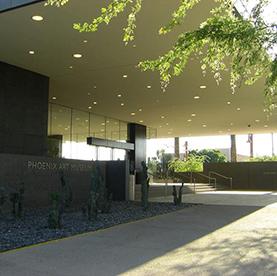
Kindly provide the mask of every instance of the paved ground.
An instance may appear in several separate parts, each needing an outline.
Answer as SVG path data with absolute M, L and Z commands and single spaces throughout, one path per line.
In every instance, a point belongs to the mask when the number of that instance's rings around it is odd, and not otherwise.
M 181 211 L 147 220 L 116 227 L 102 231 L 43 245 L 6 253 L 0 255 L 0 276 L 18 275 L 23 276 L 38 276 L 42 275 L 61 276 L 68 276 L 135 275 L 249 275 L 277 275 L 277 203 L 265 206 L 199 205 Z M 261 199 L 264 195 L 259 195 Z
M 248 206 L 265 206 L 277 202 L 277 192 L 267 191 L 255 191 L 251 192 L 241 191 L 218 191 L 214 192 L 206 192 L 195 194 L 187 194 L 183 195 L 183 202 L 192 203 L 197 203 L 219 205 L 225 205 Z M 167 197 L 152 198 L 151 201 L 157 201 L 172 202 L 172 196 Z

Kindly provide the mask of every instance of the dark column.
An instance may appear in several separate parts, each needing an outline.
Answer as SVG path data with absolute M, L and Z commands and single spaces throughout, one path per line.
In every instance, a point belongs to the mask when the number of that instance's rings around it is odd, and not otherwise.
M 0 62 L 0 147 L 0 153 L 24 154 L 29 155 L 46 155 L 47 151 L 48 103 L 49 78 L 27 70 L 4 63 Z
M 231 162 L 237 162 L 237 158 L 236 143 L 236 135 L 232 135 L 230 136 L 231 138 Z
M 133 123 L 129 123 L 128 126 L 128 142 L 133 143 L 135 147 L 135 151 L 130 151 L 129 155 L 130 165 L 130 172 L 133 173 L 136 171 L 137 175 L 136 179 L 136 183 L 139 184 L 141 183 L 141 174 L 142 170 L 141 163 L 142 161 L 146 161 L 146 126 L 145 126 L 138 124 Z
M 175 137 L 174 140 L 174 148 L 175 158 L 181 159 L 180 158 L 180 150 L 179 137 Z

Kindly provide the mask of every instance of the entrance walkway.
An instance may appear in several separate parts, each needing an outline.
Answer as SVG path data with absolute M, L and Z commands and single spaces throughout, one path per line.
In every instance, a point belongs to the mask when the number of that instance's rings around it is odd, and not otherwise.
M 72 238 L 11 252 L 0 254 L 0 276 L 46 276 L 73 276 L 146 275 L 210 275 L 250 275 L 277 275 L 277 203 L 265 206 L 198 205 L 177 212 L 154 218 L 129 224 L 122 225 L 94 233 L 90 233 Z
M 265 206 L 273 203 L 277 203 L 277 191 L 215 191 L 213 192 L 206 192 L 195 194 L 183 194 L 183 202 L 190 203 L 197 203 L 217 205 L 225 205 L 248 206 Z M 151 201 L 166 202 L 172 202 L 172 196 L 166 196 L 168 197 L 151 198 Z

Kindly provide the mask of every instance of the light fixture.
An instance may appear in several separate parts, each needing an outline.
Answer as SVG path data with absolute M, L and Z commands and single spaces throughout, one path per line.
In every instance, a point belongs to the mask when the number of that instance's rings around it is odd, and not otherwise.
M 133 112 L 132 111 L 131 116 L 135 116 L 135 113 Z
M 81 58 L 82 58 L 82 54 L 78 53 L 74 53 L 76 54 L 73 54 L 73 57 L 78 59 Z
M 92 106 L 89 106 L 88 109 L 92 109 Z
M 95 85 L 94 88 L 95 89 L 98 87 Z
M 256 123 L 260 122 L 260 120 L 256 119 L 255 121 Z
M 129 76 L 127 75 L 123 75 L 123 78 L 127 78 Z
M 194 96 L 194 99 L 200 99 L 200 96 Z
M 35 51 L 31 50 L 29 52 L 30 55 L 34 55 L 35 53 Z
M 229 105 L 232 103 L 229 101 L 226 103 Z
M 189 119 L 186 121 L 190 122 L 193 120 Z
M 162 119 L 164 119 L 166 117 L 162 115 L 161 118 Z
M 166 123 L 167 127 L 169 124 L 170 123 Z
M 95 101 L 92 103 L 95 105 L 97 105 L 97 102 Z
M 105 126 L 105 123 L 101 123 L 102 126 Z
M 87 93 L 89 97 L 91 94 L 90 92 Z
M 43 21 L 44 18 L 42 16 L 38 15 L 34 15 L 33 17 L 32 15 L 32 20 L 36 21 L 40 22 L 38 21 Z
M 85 43 L 86 43 L 89 41 L 87 40 L 82 41 Z
M 201 85 L 200 88 L 201 89 L 206 89 L 206 86 L 205 85 Z
M 264 125 L 265 128 L 269 127 L 267 126 L 269 125 Z
M 69 66 L 69 69 L 73 69 L 73 66 Z
M 149 85 L 148 84 L 147 89 L 151 89 L 152 87 L 153 86 Z
M 57 99 L 54 95 L 52 98 L 52 100 L 56 100 Z
M 237 108 L 237 111 L 240 111 L 241 109 L 242 108 Z
M 120 98 L 122 97 L 122 94 L 118 94 L 117 97 Z
M 193 114 L 190 115 L 193 117 L 195 117 L 197 115 L 193 113 Z
M 143 120 L 138 121 L 141 123 L 143 123 Z
M 202 127 L 204 127 L 204 128 L 208 126 L 205 124 L 203 124 Z
M 121 102 L 121 106 L 124 106 L 126 104 L 122 103 Z
M 137 110 L 140 112 L 142 112 L 142 108 L 141 108 Z

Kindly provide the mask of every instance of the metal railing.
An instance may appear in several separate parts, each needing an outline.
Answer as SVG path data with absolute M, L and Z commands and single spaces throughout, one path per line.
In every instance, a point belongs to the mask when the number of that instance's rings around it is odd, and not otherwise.
M 210 171 L 209 173 L 209 177 L 211 177 L 211 175 L 215 175 L 222 178 L 226 179 L 230 181 L 230 187 L 232 191 L 233 185 L 233 178 L 228 176 L 223 175 L 214 171 Z
M 216 178 L 212 177 L 209 176 L 202 173 L 197 172 L 193 172 L 193 174 L 198 175 L 209 180 L 209 185 L 213 184 L 211 183 L 211 181 L 215 182 L 213 183 L 215 189 L 217 189 L 217 182 Z

